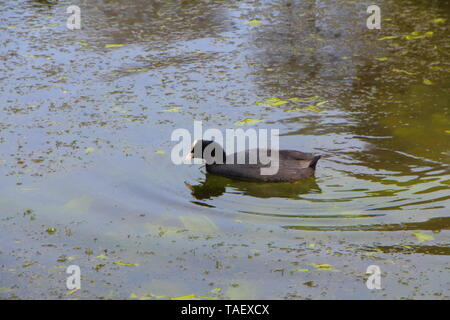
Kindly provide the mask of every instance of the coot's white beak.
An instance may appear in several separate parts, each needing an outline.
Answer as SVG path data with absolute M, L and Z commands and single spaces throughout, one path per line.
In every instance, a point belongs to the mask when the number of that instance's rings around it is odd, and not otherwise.
M 194 155 L 194 153 L 190 152 L 192 153 L 190 153 L 183 159 L 186 161 L 193 159 Z

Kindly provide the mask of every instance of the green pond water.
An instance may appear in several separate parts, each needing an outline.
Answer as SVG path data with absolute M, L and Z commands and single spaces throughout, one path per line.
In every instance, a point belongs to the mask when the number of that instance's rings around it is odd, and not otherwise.
M 178 297 L 213 299 L 444 299 L 450 298 L 450 82 L 449 1 L 379 1 L 382 21 L 380 31 L 366 28 L 367 8 L 373 1 L 302 0 L 184 1 L 99 1 L 0 1 L 0 299 L 168 299 Z M 174 165 L 171 160 L 171 133 L 177 128 L 193 129 L 194 120 L 201 120 L 205 128 L 279 129 L 281 147 L 322 155 L 314 178 L 295 183 L 263 183 L 241 182 L 205 174 L 204 165 Z M 81 289 L 72 293 L 66 286 L 68 265 L 81 267 Z M 77 4 L 81 10 L 81 30 L 68 30 L 66 8 Z M 381 269 L 381 290 L 368 290 L 366 269 L 373 264 Z

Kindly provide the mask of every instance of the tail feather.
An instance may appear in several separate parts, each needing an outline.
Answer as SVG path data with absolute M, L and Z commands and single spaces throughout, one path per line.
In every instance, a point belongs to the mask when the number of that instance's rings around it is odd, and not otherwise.
M 310 167 L 313 169 L 317 168 L 316 167 L 316 165 L 318 161 L 321 157 L 320 155 L 314 157 L 313 158 L 310 163 L 309 166 Z

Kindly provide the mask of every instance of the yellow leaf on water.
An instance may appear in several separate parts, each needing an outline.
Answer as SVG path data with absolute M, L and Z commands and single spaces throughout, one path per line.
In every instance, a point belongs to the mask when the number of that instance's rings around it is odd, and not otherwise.
M 125 110 L 118 106 L 115 107 L 113 107 L 109 109 L 115 112 L 125 114 L 125 113 L 129 113 L 132 111 L 130 110 Z
M 243 120 L 235 122 L 235 125 L 250 125 L 258 123 L 264 121 L 268 120 L 266 119 L 252 119 L 248 118 Z
M 74 289 L 70 291 L 66 294 L 68 295 L 71 295 L 77 291 L 78 291 L 78 289 Z
M 324 100 L 324 101 L 319 102 L 314 105 L 317 107 L 318 107 L 328 102 L 328 100 Z
M 195 295 L 191 294 L 193 295 L 188 295 L 184 296 L 176 297 L 171 298 L 171 300 L 191 300 L 196 298 L 196 295 Z
M 418 232 L 413 232 L 413 235 L 417 238 L 419 243 L 429 241 L 431 241 L 435 239 L 432 235 L 430 235 Z
M 427 37 L 429 37 L 433 36 L 434 33 L 431 31 L 426 32 L 422 34 L 419 33 L 421 32 L 415 31 L 408 35 L 404 35 L 403 38 L 407 40 L 411 40 L 420 39 Z
M 48 234 L 52 234 L 56 233 L 56 228 L 50 227 L 46 229 L 46 231 Z
M 390 59 L 386 57 L 379 57 L 374 59 L 377 59 L 375 60 L 382 61 L 386 61 Z
M 134 264 L 126 263 L 119 261 L 114 262 L 115 265 L 126 266 L 135 267 L 133 266 L 138 266 L 138 264 Z
M 428 85 L 433 85 L 433 82 L 427 79 L 424 79 L 423 82 L 423 84 Z
M 85 149 L 85 153 L 88 154 L 93 153 L 95 150 L 95 148 L 90 146 L 91 147 L 86 147 Z
M 400 36 L 386 36 L 384 37 L 377 39 L 381 41 L 383 40 L 386 40 L 395 39 L 399 37 Z
M 319 269 L 324 270 L 329 270 L 333 267 L 329 264 L 314 264 L 312 265 Z
M 405 71 L 407 70 L 398 69 L 394 68 L 392 71 L 394 72 L 407 74 L 408 75 L 413 75 L 416 73 Z
M 135 293 L 131 293 L 129 298 L 132 299 L 147 300 L 151 300 L 153 298 L 153 294 L 148 294 L 143 296 L 139 296 Z
M 432 20 L 431 21 L 431 22 L 436 23 L 445 23 L 446 19 L 442 18 L 437 18 Z
M 216 289 L 212 289 L 210 292 L 214 294 L 216 294 L 222 291 L 222 289 L 220 288 L 214 288 Z
M 254 20 L 247 21 L 246 24 L 253 26 L 259 26 L 259 25 L 263 24 L 261 21 L 257 19 L 252 19 Z
M 288 103 L 288 101 L 280 99 L 280 98 L 275 97 L 271 97 L 271 98 L 266 99 L 264 103 L 265 105 L 273 107 L 274 106 L 279 106 Z
M 103 47 L 108 48 L 113 48 L 122 47 L 126 45 L 124 44 L 105 44 L 105 46 Z
M 155 153 L 160 154 L 162 155 L 166 153 L 164 150 L 156 150 Z
M 172 107 L 174 108 L 170 108 L 162 110 L 162 112 L 180 112 L 181 107 Z
M 438 71 L 443 69 L 443 67 L 438 65 L 431 65 L 433 66 L 429 66 L 430 70 L 434 71 Z
M 296 268 L 298 269 L 294 269 L 293 271 L 294 273 L 299 272 L 307 272 L 310 270 L 308 269 Z
M 311 264 L 315 267 L 320 270 L 335 272 L 340 272 L 339 270 L 335 269 L 329 264 Z

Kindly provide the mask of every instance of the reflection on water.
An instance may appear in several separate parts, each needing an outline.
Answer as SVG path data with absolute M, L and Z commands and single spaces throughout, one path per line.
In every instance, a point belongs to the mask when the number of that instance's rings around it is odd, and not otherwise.
M 214 197 L 219 197 L 225 193 L 227 188 L 229 188 L 229 193 L 238 194 L 261 198 L 278 198 L 301 199 L 299 195 L 311 193 L 320 193 L 321 191 L 319 187 L 316 183 L 314 177 L 313 177 L 300 181 L 285 183 L 271 183 L 249 182 L 234 180 L 228 178 L 206 173 L 205 180 L 199 184 L 191 186 L 187 183 L 187 187 L 192 191 L 192 196 L 199 200 L 210 199 Z
M 2 0 L 0 35 L 0 175 L 0 298 L 131 298 L 154 299 L 190 295 L 229 298 L 448 298 L 450 175 L 450 85 L 448 52 L 449 1 L 385 0 L 378 3 L 382 10 L 382 30 L 369 30 L 365 27 L 366 9 L 371 1 L 177 1 L 73 1 L 82 11 L 82 30 L 70 31 L 65 27 L 67 2 L 18 0 L 14 5 Z M 171 132 L 178 128 L 192 129 L 194 120 L 202 120 L 205 128 L 231 129 L 244 119 L 256 120 L 253 128 L 280 129 L 280 147 L 323 155 L 314 177 L 297 183 L 261 183 L 238 181 L 205 173 L 197 166 L 174 166 L 170 160 Z M 82 290 L 70 296 L 59 284 L 64 282 L 64 265 L 79 264 L 91 281 Z M 385 291 L 369 292 L 360 280 L 369 264 L 378 264 L 387 275 Z M 330 264 L 337 273 L 319 269 L 316 264 Z M 129 262 L 134 268 L 114 263 Z
M 446 218 L 433 218 L 423 222 L 418 222 L 395 224 L 382 224 L 376 225 L 374 224 L 366 226 L 365 225 L 345 226 L 337 226 L 339 227 L 331 226 L 282 226 L 286 229 L 299 230 L 336 231 L 388 231 L 411 230 L 427 230 L 434 231 L 449 230 L 450 224 L 450 218 L 444 217 Z

